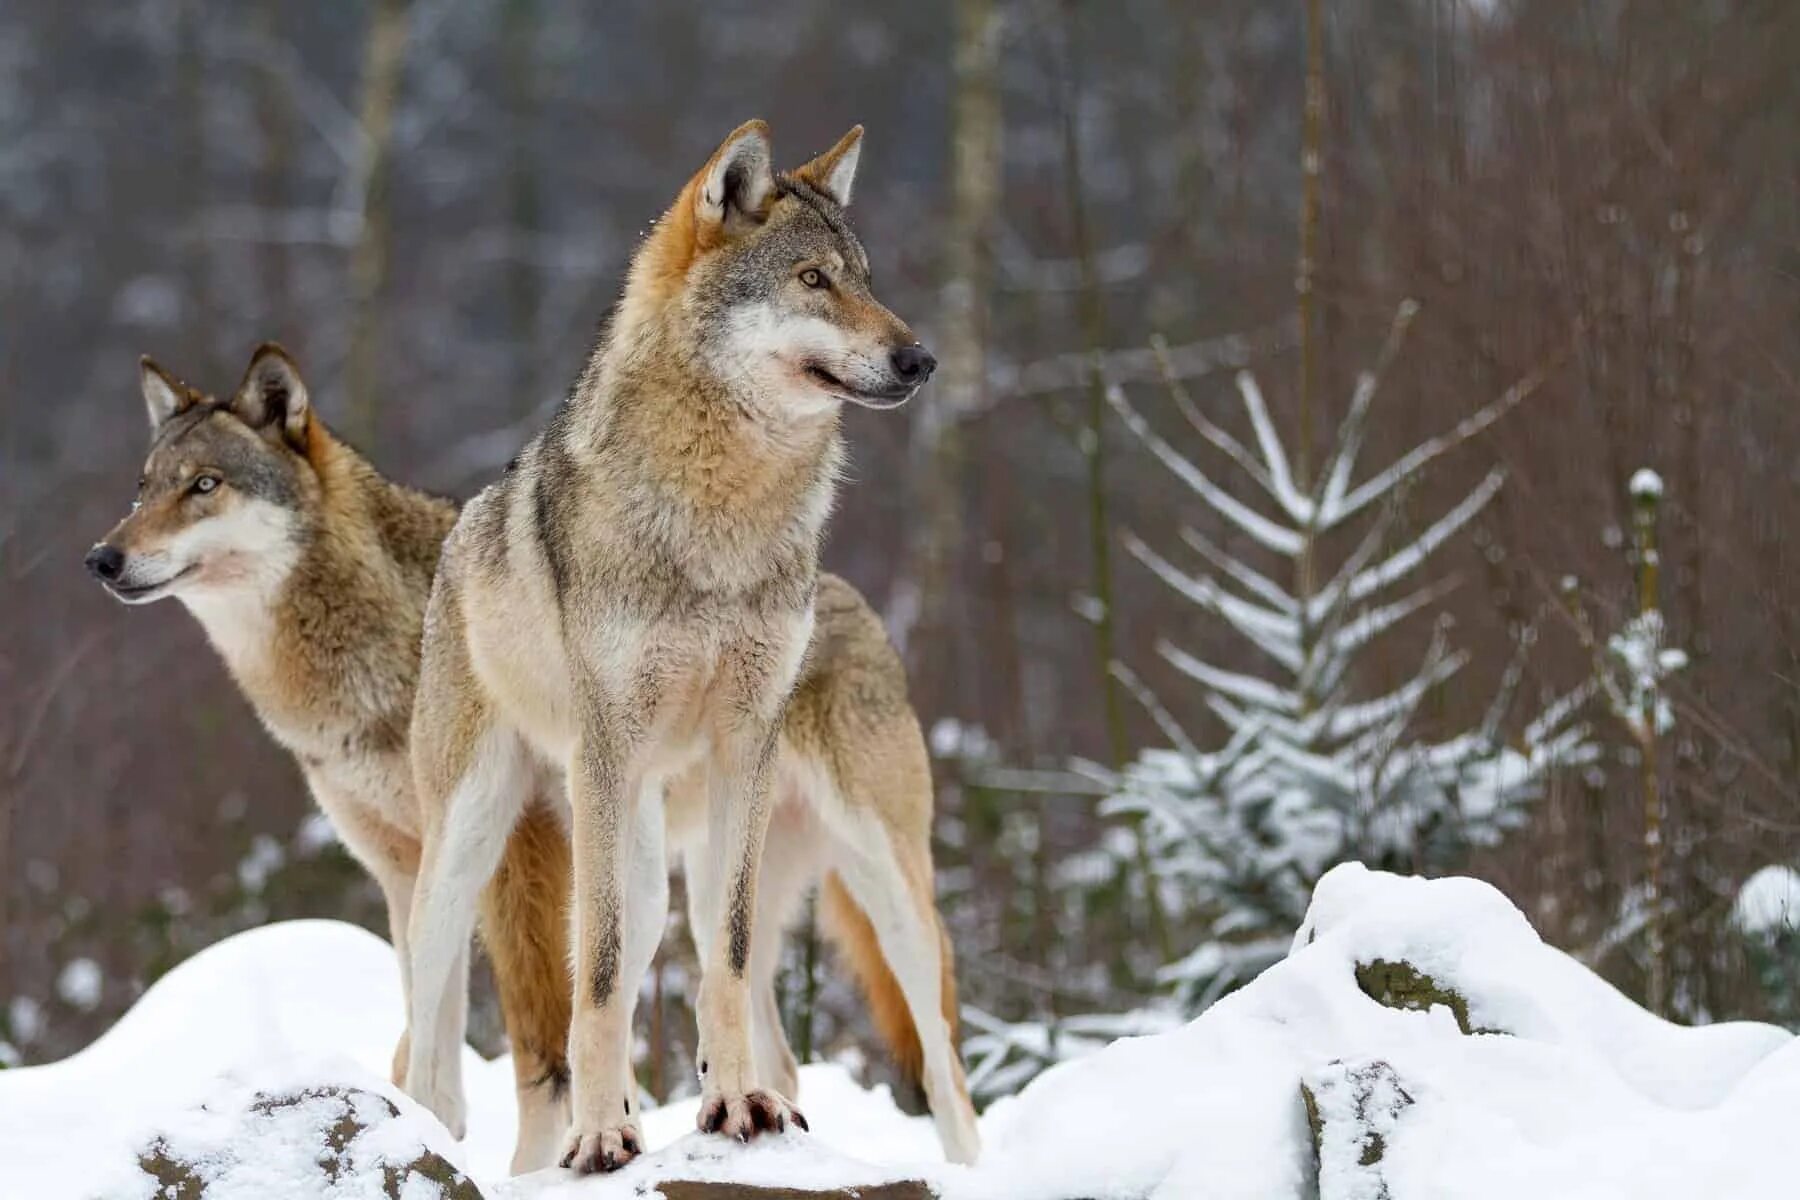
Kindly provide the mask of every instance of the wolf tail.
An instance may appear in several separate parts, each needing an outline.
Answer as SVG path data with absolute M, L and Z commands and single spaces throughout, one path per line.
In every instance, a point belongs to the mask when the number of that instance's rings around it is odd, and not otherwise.
M 571 853 L 566 834 L 549 804 L 530 804 L 509 837 L 501 866 L 481 894 L 480 924 L 483 941 L 492 964 L 503 1016 L 513 1051 L 514 1067 L 521 1087 L 546 1086 L 558 1099 L 570 1083 L 566 1047 L 572 1004 L 567 937 Z

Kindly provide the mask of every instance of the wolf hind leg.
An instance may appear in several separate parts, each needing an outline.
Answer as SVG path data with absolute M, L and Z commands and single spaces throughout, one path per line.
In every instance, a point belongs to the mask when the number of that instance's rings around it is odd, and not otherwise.
M 518 732 L 502 725 L 483 698 L 455 612 L 453 585 L 441 576 L 430 601 L 411 731 L 414 784 L 424 834 L 422 860 L 407 931 L 411 955 L 410 1048 L 406 1078 L 407 1093 L 436 1113 L 460 1140 L 466 1126 L 461 1066 L 467 997 L 463 981 L 479 896 L 498 866 L 533 782 L 534 766 Z
M 866 920 L 842 922 L 872 934 L 889 973 L 901 991 L 917 1037 L 922 1081 L 947 1160 L 962 1164 L 974 1163 L 979 1151 L 979 1134 L 962 1064 L 954 1042 L 956 1010 L 952 953 L 935 908 L 928 836 L 923 829 L 908 834 L 869 814 L 844 821 L 836 834 L 832 866 L 838 881 Z
M 785 1035 L 775 985 L 786 934 L 806 893 L 818 879 L 823 859 L 823 841 L 817 822 L 802 805 L 790 802 L 776 805 L 765 840 L 750 954 L 750 974 L 753 1010 L 753 1050 L 759 1080 L 791 1101 L 798 1101 L 798 1063 Z
M 460 1140 L 464 1132 L 464 1102 L 461 1083 L 461 1057 L 467 1005 L 467 955 L 474 930 L 478 895 L 499 864 L 529 778 L 524 749 L 512 731 L 489 727 L 465 746 L 455 781 L 427 823 L 423 860 L 408 930 L 412 958 L 411 1043 L 406 1079 L 409 1094 L 436 1113 Z

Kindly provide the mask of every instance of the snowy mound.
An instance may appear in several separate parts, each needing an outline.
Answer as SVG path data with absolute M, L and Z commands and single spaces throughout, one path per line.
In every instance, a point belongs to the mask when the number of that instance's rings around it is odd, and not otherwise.
M 1011 1196 L 1299 1198 L 1317 1178 L 1320 1197 L 1434 1198 L 1771 1196 L 1793 1194 L 1791 1121 L 1800 1104 L 1800 1042 L 1781 1029 L 1745 1023 L 1682 1029 L 1647 1014 L 1565 955 L 1541 943 L 1521 914 L 1494 889 L 1476 881 L 1402 879 L 1348 864 L 1325 875 L 1289 957 L 1179 1031 L 1125 1042 L 1047 1073 L 1016 1099 L 992 1107 L 984 1124 L 988 1153 L 979 1173 L 1015 1180 Z
M 1800 1041 L 1771 1026 L 1737 1024 L 1685 1030 L 1652 1017 L 1539 938 L 1498 891 L 1470 880 L 1412 880 L 1345 866 L 1324 876 L 1290 956 L 1180 1030 L 1127 1040 L 1049 1072 L 983 1118 L 984 1159 L 972 1170 L 944 1165 L 928 1121 L 900 1115 L 884 1091 L 860 1089 L 839 1066 L 804 1067 L 801 1099 L 815 1130 L 742 1147 L 694 1133 L 692 1100 L 645 1114 L 649 1155 L 616 1176 L 578 1180 L 560 1169 L 505 1180 L 514 1122 L 510 1064 L 468 1058 L 471 1139 L 461 1145 L 383 1080 L 398 1028 L 399 988 L 390 950 L 370 934 L 328 921 L 282 924 L 225 941 L 168 975 L 105 1038 L 64 1063 L 0 1074 L 0 1197 L 156 1196 L 141 1162 L 208 1181 L 205 1197 L 384 1195 L 383 1179 L 406 1172 L 405 1195 L 522 1200 L 656 1196 L 658 1180 L 724 1180 L 821 1189 L 923 1178 L 946 1200 L 1372 1197 L 1410 1198 L 1775 1196 L 1793 1192 L 1789 1126 L 1800 1105 Z
M 367 1092 L 359 1108 L 386 1097 L 397 1109 L 396 1134 L 383 1129 L 383 1145 L 438 1150 L 460 1163 L 477 1151 L 505 1163 L 514 1116 L 509 1065 L 485 1063 L 470 1050 L 471 1118 L 494 1135 L 459 1149 L 443 1127 L 385 1082 L 402 1016 L 395 956 L 386 943 L 356 926 L 330 921 L 295 921 L 248 932 L 214 945 L 164 976 L 112 1029 L 81 1053 L 51 1065 L 0 1073 L 0 1196 L 40 1199 L 152 1196 L 137 1160 L 147 1148 L 164 1142 L 180 1158 L 203 1157 L 230 1138 L 268 1139 L 267 1152 L 297 1136 L 318 1105 L 268 1103 L 270 1122 L 255 1121 L 257 1104 L 323 1087 Z M 272 1191 L 262 1186 L 240 1194 L 312 1196 L 311 1190 Z M 244 1128 L 227 1125 L 236 1115 L 248 1118 Z

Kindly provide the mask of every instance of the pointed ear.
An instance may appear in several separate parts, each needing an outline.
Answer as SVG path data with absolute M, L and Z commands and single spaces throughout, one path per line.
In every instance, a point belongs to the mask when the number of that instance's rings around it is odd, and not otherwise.
M 738 235 L 763 222 L 774 186 L 768 127 L 761 120 L 752 120 L 739 127 L 722 143 L 692 183 L 697 243 L 701 249 Z
M 174 416 L 191 406 L 196 401 L 193 392 L 179 380 L 146 355 L 140 358 L 140 379 L 142 393 L 146 404 L 149 421 L 153 431 Z
M 856 125 L 830 149 L 796 170 L 794 174 L 830 196 L 840 205 L 847 207 L 850 203 L 864 130 L 861 125 Z
M 275 430 L 298 450 L 306 451 L 310 406 L 308 391 L 291 357 L 277 344 L 265 343 L 256 350 L 231 403 L 232 411 L 253 428 Z

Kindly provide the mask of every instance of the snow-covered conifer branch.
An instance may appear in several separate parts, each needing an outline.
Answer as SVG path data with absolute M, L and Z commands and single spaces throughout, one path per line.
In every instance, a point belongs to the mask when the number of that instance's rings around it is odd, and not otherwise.
M 1279 525 L 1244 505 L 1217 486 L 1197 467 L 1157 434 L 1128 401 L 1122 389 L 1115 385 L 1107 389 L 1107 399 L 1132 431 L 1173 473 L 1201 497 L 1204 501 L 1248 535 L 1272 551 L 1291 557 L 1298 555 L 1303 541 L 1297 533 Z

